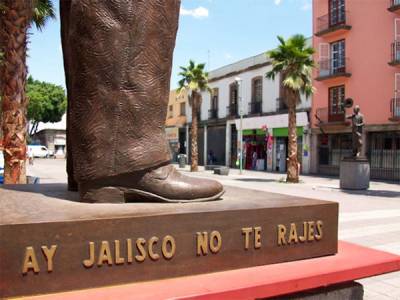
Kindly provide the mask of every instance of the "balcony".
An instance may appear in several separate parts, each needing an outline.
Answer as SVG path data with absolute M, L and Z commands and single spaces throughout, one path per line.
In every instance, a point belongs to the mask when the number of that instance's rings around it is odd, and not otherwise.
M 228 106 L 227 107 L 227 114 L 226 114 L 229 119 L 229 117 L 233 118 L 238 116 L 238 111 L 237 106 L 236 104 L 232 104 Z
M 321 108 L 317 108 L 315 116 L 318 122 L 317 126 L 322 127 L 320 128 L 329 127 L 336 127 L 341 128 L 348 125 L 348 121 L 347 123 L 346 120 L 345 112 L 332 114 L 329 109 L 329 107 L 325 107 Z
M 391 44 L 391 60 L 389 63 L 389 65 L 394 66 L 399 66 L 400 64 L 400 41 L 395 41 L 395 42 Z
M 349 16 L 348 18 L 349 13 L 346 11 L 338 11 L 340 12 L 328 14 L 318 18 L 316 24 L 316 31 L 315 35 L 319 37 L 326 36 L 330 35 L 334 33 L 342 33 L 348 31 L 353 27 L 349 25 Z
M 218 109 L 214 108 L 212 109 L 211 109 L 207 112 L 209 112 L 209 120 L 214 119 L 218 119 Z
M 391 116 L 390 120 L 393 121 L 400 121 L 400 98 L 395 98 L 391 100 Z
M 262 102 L 260 101 L 253 101 L 249 103 L 249 114 L 253 115 L 257 114 L 261 114 L 262 112 Z
M 318 77 L 314 80 L 321 81 L 333 78 L 342 77 L 348 77 L 352 76 L 348 69 L 348 59 L 346 58 L 339 57 L 337 58 L 319 61 L 319 72 Z
M 400 0 L 389 0 L 390 2 L 389 1 L 389 6 L 388 10 L 391 12 L 400 13 Z

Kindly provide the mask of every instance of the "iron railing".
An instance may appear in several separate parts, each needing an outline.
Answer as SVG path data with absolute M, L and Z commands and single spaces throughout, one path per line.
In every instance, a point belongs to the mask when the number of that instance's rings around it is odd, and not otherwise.
M 349 74 L 348 65 L 348 59 L 344 57 L 340 57 L 336 58 L 333 58 L 319 61 L 319 76 L 320 78 L 333 76 L 340 75 L 344 75 Z
M 214 108 L 213 108 L 208 111 L 209 113 L 209 119 L 217 119 L 218 117 L 218 109 Z
M 227 107 L 227 116 L 230 117 L 234 117 L 238 116 L 238 112 L 237 105 L 233 104 L 232 104 L 228 106 Z
M 318 18 L 316 28 L 317 26 L 317 35 L 324 32 L 343 26 L 350 26 L 349 21 L 349 15 L 348 11 L 342 10 L 338 10 L 337 12 L 333 13 L 327 14 Z
M 400 117 L 400 98 L 393 98 L 391 101 L 391 114 L 392 118 L 397 119 L 399 119 Z
M 276 112 L 282 113 L 286 113 L 288 111 L 288 107 L 287 106 L 284 98 L 280 97 L 276 99 Z
M 400 63 L 400 41 L 394 41 L 391 45 L 391 63 Z
M 262 102 L 260 101 L 253 101 L 249 103 L 249 110 L 248 110 L 250 114 L 257 114 L 262 113 Z
M 399 8 L 400 8 L 400 0 L 389 0 L 390 4 L 389 2 L 389 9 L 392 10 Z
M 346 119 L 345 112 L 340 113 L 332 113 L 329 108 L 330 107 L 325 107 L 321 108 L 317 108 L 315 116 L 320 125 L 330 123 L 337 123 L 335 122 L 341 123 L 346 121 Z

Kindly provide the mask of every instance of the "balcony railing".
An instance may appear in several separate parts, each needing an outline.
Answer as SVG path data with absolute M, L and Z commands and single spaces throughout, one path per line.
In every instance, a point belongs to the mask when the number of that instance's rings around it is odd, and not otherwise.
M 249 103 L 249 113 L 252 114 L 258 114 L 262 113 L 262 102 L 260 101 L 254 101 Z
M 350 30 L 351 28 L 350 24 L 349 23 L 349 15 L 348 11 L 339 10 L 335 13 L 332 13 L 322 16 L 317 19 L 316 26 L 316 31 L 315 35 L 320 36 L 339 30 Z
M 214 109 L 210 109 L 209 112 L 209 119 L 217 119 L 218 117 L 218 109 L 212 108 Z
M 343 123 L 346 121 L 345 117 L 345 113 L 334 113 L 336 114 L 331 113 L 329 107 L 322 107 L 324 108 L 319 108 L 316 110 L 316 114 L 315 116 L 320 126 L 321 125 L 332 123 Z
M 238 112 L 237 105 L 233 104 L 228 106 L 227 107 L 227 117 L 234 117 L 238 116 Z
M 391 114 L 393 119 L 395 119 L 400 120 L 400 98 L 393 98 L 391 101 Z
M 389 6 L 388 10 L 393 12 L 398 11 L 400 11 L 400 0 L 389 0 Z
M 319 61 L 319 74 L 318 78 L 315 79 L 318 80 L 322 80 L 327 79 L 333 77 L 339 77 L 341 76 L 348 77 L 352 76 L 348 69 L 348 59 L 343 57 L 339 57 L 339 58 L 323 60 Z
M 391 46 L 391 60 L 389 64 L 392 65 L 399 65 L 400 63 L 400 41 L 395 41 Z

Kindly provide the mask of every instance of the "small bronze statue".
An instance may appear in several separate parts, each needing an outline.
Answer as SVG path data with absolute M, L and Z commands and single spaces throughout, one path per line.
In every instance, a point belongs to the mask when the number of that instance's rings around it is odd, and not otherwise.
M 365 124 L 364 123 L 364 117 L 360 112 L 360 108 L 357 104 L 353 109 L 354 113 L 353 114 L 346 117 L 347 119 L 351 119 L 352 121 L 352 143 L 353 151 L 352 153 L 354 158 L 360 157 L 362 150 L 363 145 L 362 138 L 363 128 Z
M 179 19 L 180 0 L 110 0 L 105 1 L 79 0 L 61 0 L 60 4 L 62 41 L 68 98 L 67 127 L 68 157 L 67 168 L 70 183 L 76 180 L 82 201 L 91 202 L 160 201 L 171 202 L 205 201 L 218 199 L 223 193 L 223 186 L 215 181 L 184 176 L 170 164 L 171 155 L 167 143 L 164 126 L 166 117 L 172 64 L 172 59 Z

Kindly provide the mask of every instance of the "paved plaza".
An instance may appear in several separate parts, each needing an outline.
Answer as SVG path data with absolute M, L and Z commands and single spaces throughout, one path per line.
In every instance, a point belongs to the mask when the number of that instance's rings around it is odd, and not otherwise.
M 339 203 L 340 210 L 339 223 L 339 238 L 346 241 L 393 253 L 400 255 L 400 183 L 371 182 L 371 188 L 367 191 L 343 191 L 339 189 L 339 180 L 335 178 L 308 176 L 301 176 L 301 184 L 291 184 L 283 183 L 284 174 L 249 171 L 245 170 L 241 176 L 237 170 L 230 170 L 229 176 L 214 175 L 211 171 L 205 171 L 202 167 L 198 173 L 190 173 L 188 166 L 184 169 L 180 169 L 185 173 L 192 176 L 216 179 L 224 185 L 310 198 L 335 201 Z M 400 300 L 400 272 L 396 272 L 359 281 L 364 285 L 365 293 L 365 299 L 383 300 L 390 299 Z M 36 159 L 33 166 L 28 166 L 28 175 L 40 177 L 40 183 L 67 183 L 65 160 L 47 159 Z

